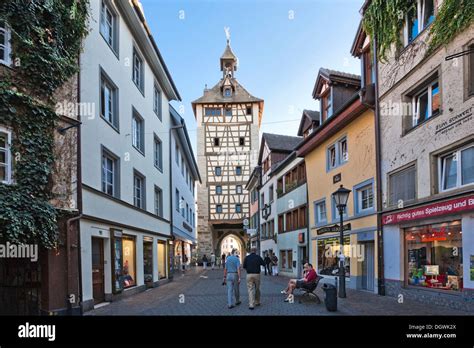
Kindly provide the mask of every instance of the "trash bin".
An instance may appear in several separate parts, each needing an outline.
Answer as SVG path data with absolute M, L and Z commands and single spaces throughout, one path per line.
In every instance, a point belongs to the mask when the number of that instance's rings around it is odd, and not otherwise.
M 334 285 L 325 283 L 322 288 L 324 290 L 325 296 L 324 302 L 328 311 L 337 311 L 337 290 L 335 286 Z

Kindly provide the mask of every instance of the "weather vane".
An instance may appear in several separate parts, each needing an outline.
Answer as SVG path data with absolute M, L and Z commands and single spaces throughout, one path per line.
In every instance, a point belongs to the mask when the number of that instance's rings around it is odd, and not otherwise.
M 226 36 L 227 42 L 229 45 L 230 41 L 230 28 L 228 27 L 224 27 L 224 29 Z

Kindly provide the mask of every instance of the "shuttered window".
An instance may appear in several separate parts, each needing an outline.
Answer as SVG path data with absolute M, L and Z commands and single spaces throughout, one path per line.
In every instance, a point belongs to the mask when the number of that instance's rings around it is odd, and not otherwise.
M 400 202 L 407 202 L 414 200 L 416 197 L 416 169 L 415 165 L 414 165 L 402 170 L 389 176 L 389 205 L 399 205 Z

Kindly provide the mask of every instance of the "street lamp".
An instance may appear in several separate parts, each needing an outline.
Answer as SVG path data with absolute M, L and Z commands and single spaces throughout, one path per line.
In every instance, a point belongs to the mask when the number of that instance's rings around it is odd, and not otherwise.
M 337 208 L 339 212 L 340 220 L 340 252 L 339 283 L 339 298 L 346 298 L 345 279 L 344 254 L 343 255 L 344 238 L 343 233 L 344 229 L 343 224 L 343 214 L 346 207 L 349 196 L 351 190 L 344 188 L 342 184 L 339 189 L 332 194 L 333 199 Z

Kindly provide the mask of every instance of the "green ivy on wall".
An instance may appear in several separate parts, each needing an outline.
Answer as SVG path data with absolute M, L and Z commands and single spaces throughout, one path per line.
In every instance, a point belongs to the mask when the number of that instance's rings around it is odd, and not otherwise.
M 14 181 L 11 185 L 0 184 L 0 239 L 16 243 L 37 243 L 48 248 L 55 246 L 58 237 L 57 224 L 57 210 L 50 204 L 51 194 L 51 177 L 54 160 L 54 134 L 59 117 L 55 111 L 53 93 L 78 71 L 78 57 L 80 53 L 82 39 L 87 33 L 88 1 L 74 0 L 2 0 L 0 7 L 0 20 L 7 22 L 11 32 L 12 55 L 13 65 L 11 70 L 6 68 L 0 84 L 0 124 L 12 130 L 12 153 Z
M 372 0 L 364 13 L 363 26 L 366 33 L 371 37 L 377 37 L 378 47 L 377 57 L 382 61 L 386 61 L 387 54 L 392 49 L 392 45 L 399 47 L 403 47 L 402 38 L 402 31 L 407 17 L 416 14 L 416 1 L 404 0 Z M 443 45 L 447 45 L 455 36 L 474 22 L 474 0 L 443 0 L 435 19 L 430 28 L 430 38 L 428 50 L 428 54 L 437 48 Z

